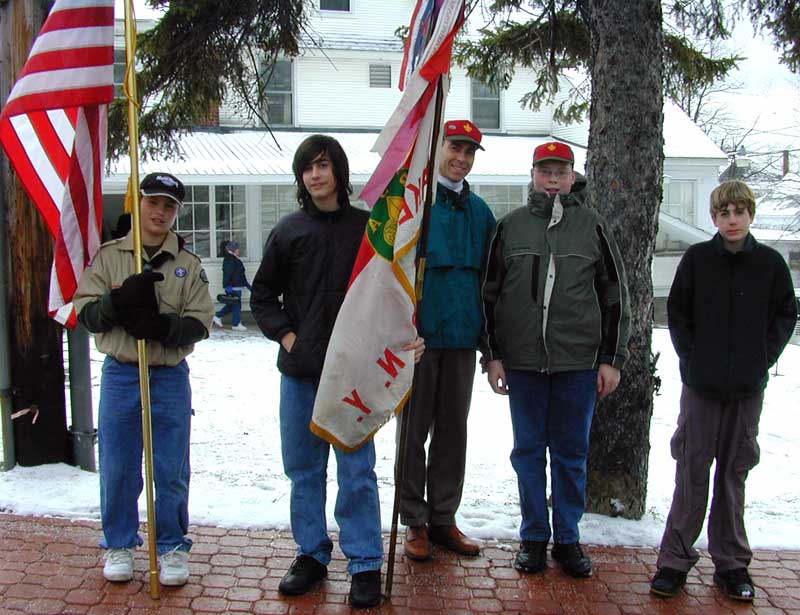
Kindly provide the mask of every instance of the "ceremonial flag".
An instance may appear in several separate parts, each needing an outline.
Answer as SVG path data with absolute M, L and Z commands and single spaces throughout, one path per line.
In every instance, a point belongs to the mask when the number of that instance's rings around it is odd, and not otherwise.
M 32 47 L 28 58 L 0 114 L 0 141 L 23 186 L 42 216 L 54 240 L 54 258 L 50 281 L 49 312 L 60 323 L 74 328 L 77 319 L 71 302 L 81 274 L 101 244 L 102 214 L 102 177 L 106 150 L 108 105 L 114 98 L 113 70 L 114 58 L 114 0 L 56 0 Z
M 440 78 L 445 95 L 453 40 L 463 21 L 463 0 L 418 0 L 412 19 L 403 65 L 402 98 L 373 148 L 383 157 L 360 197 L 373 207 L 345 296 L 330 341 L 318 389 L 310 428 L 317 435 L 345 450 L 355 450 L 368 441 L 386 421 L 401 410 L 410 392 L 414 366 L 413 352 L 401 349 L 417 337 L 414 322 L 416 299 L 414 288 L 416 246 L 419 236 L 425 190 L 431 179 L 427 171 L 432 150 L 438 153 L 441 143 L 431 144 L 435 123 L 435 97 Z

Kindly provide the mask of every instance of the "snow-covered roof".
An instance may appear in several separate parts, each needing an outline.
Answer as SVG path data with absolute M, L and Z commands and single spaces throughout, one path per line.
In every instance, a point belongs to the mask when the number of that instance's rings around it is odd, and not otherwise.
M 252 130 L 215 130 L 190 133 L 180 138 L 181 159 L 149 161 L 140 165 L 140 174 L 159 169 L 165 169 L 190 181 L 253 183 L 287 182 L 293 180 L 291 165 L 294 153 L 301 141 L 313 133 L 302 131 L 275 131 L 272 136 L 268 131 Z M 485 180 L 511 183 L 528 181 L 534 147 L 553 139 L 547 136 L 515 136 L 486 134 L 482 141 L 485 151 L 477 153 L 470 178 L 475 183 Z M 375 132 L 325 132 L 338 140 L 348 155 L 351 173 L 358 181 L 369 177 L 379 162 L 379 156 L 371 150 L 379 134 Z M 671 156 L 685 159 L 705 154 L 714 159 L 713 152 L 707 147 L 701 151 L 689 138 L 679 140 L 684 146 L 670 145 Z M 129 159 L 122 159 L 113 165 L 110 176 L 106 178 L 107 187 L 113 189 L 126 183 L 130 168 Z M 576 157 L 575 168 L 579 171 L 585 170 L 586 148 L 572 145 Z M 725 156 L 717 149 L 721 159 Z
M 665 100 L 664 105 L 664 123 L 663 127 L 664 143 L 664 154 L 666 158 L 704 158 L 719 159 L 720 163 L 727 163 L 727 156 L 689 117 L 686 113 L 671 101 Z
M 293 181 L 292 162 L 295 150 L 304 139 L 314 133 L 297 131 L 273 132 L 275 139 L 266 131 L 195 132 L 181 137 L 180 146 L 184 158 L 178 160 L 163 160 L 149 161 L 140 165 L 140 174 L 159 169 L 166 169 L 178 176 L 191 181 L 214 181 L 214 177 L 227 182 L 261 183 Z M 486 151 L 477 153 L 470 178 L 474 184 L 481 177 L 503 177 L 509 181 L 528 182 L 533 148 L 552 139 L 548 137 L 533 137 L 485 135 L 482 142 Z M 370 151 L 378 136 L 378 132 L 326 133 L 339 141 L 348 156 L 351 174 L 361 179 L 370 176 L 380 160 L 378 154 Z M 107 179 L 108 187 L 125 184 L 130 170 L 129 159 L 125 158 L 113 165 L 111 175 Z M 585 167 L 586 152 L 584 148 L 573 146 L 576 158 L 576 169 L 580 171 Z
M 389 38 L 358 35 L 325 34 L 317 36 L 303 36 L 301 42 L 302 46 L 309 49 L 325 49 L 392 52 L 403 53 L 403 43 L 398 37 Z

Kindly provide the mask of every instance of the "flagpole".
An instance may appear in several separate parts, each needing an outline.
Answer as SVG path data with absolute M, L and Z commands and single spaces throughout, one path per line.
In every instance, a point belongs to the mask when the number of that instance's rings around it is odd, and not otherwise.
M 130 147 L 130 180 L 132 208 L 132 224 L 134 251 L 134 270 L 136 274 L 142 273 L 142 248 L 138 161 L 139 157 L 138 104 L 135 75 L 135 60 L 136 28 L 131 0 L 125 0 L 125 34 L 127 67 L 124 87 L 127 98 L 127 105 Z M 147 532 L 148 536 L 150 597 L 159 600 L 160 590 L 158 575 L 157 546 L 156 541 L 157 533 L 154 504 L 152 430 L 148 357 L 146 340 L 141 339 L 137 341 L 142 413 L 142 429 L 145 470 L 145 488 L 147 508 Z
M 442 123 L 443 89 L 442 77 L 440 75 L 437 85 L 432 134 L 427 172 L 428 179 L 426 188 L 417 254 L 417 264 L 415 285 L 416 305 L 416 313 L 421 314 L 428 234 L 430 223 L 430 212 L 437 183 L 435 163 L 440 130 Z M 401 490 L 404 478 L 407 453 L 407 431 L 413 409 L 413 395 L 418 377 L 418 370 L 415 366 L 411 388 L 411 393 L 404 409 L 401 413 L 400 430 L 397 452 L 398 463 L 395 475 L 395 488 L 386 579 L 385 598 L 390 600 L 392 592 Z

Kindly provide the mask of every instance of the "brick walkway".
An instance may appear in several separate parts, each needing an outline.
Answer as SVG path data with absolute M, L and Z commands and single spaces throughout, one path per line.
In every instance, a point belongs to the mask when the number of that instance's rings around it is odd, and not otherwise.
M 188 585 L 178 589 L 162 588 L 160 601 L 152 601 L 146 581 L 147 549 L 138 549 L 135 580 L 125 584 L 110 584 L 102 578 L 101 551 L 96 547 L 100 534 L 98 523 L 0 514 L 0 614 L 125 615 L 208 615 L 222 613 L 286 614 L 297 615 L 351 613 L 346 598 L 349 587 L 343 555 L 337 551 L 321 590 L 299 598 L 284 599 L 277 592 L 277 584 L 294 557 L 294 544 L 288 532 L 192 527 L 190 534 L 195 542 L 191 556 L 192 576 Z M 409 563 L 398 550 L 392 601 L 365 613 L 431 615 L 438 612 L 453 615 L 502 613 L 573 614 L 594 615 L 648 613 L 720 614 L 725 613 L 800 614 L 800 551 L 759 551 L 750 570 L 757 588 L 757 599 L 752 605 L 734 603 L 713 587 L 711 562 L 705 556 L 689 579 L 685 592 L 668 601 L 649 596 L 649 579 L 654 567 L 655 551 L 647 548 L 587 547 L 596 567 L 593 578 L 575 581 L 553 566 L 541 575 L 521 575 L 510 566 L 516 544 L 492 543 L 476 558 L 463 558 L 437 550 L 431 562 Z

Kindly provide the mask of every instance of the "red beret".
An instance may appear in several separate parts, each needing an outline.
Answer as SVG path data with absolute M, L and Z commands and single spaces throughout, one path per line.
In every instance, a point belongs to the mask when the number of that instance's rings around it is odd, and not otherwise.
M 547 142 L 535 148 L 533 156 L 533 165 L 545 161 L 552 160 L 574 164 L 574 155 L 570 147 L 564 143 L 556 142 Z
M 474 123 L 469 120 L 452 120 L 445 123 L 445 129 L 444 138 L 454 141 L 465 141 L 477 145 L 479 149 L 484 150 L 480 143 L 482 139 L 482 133 Z

